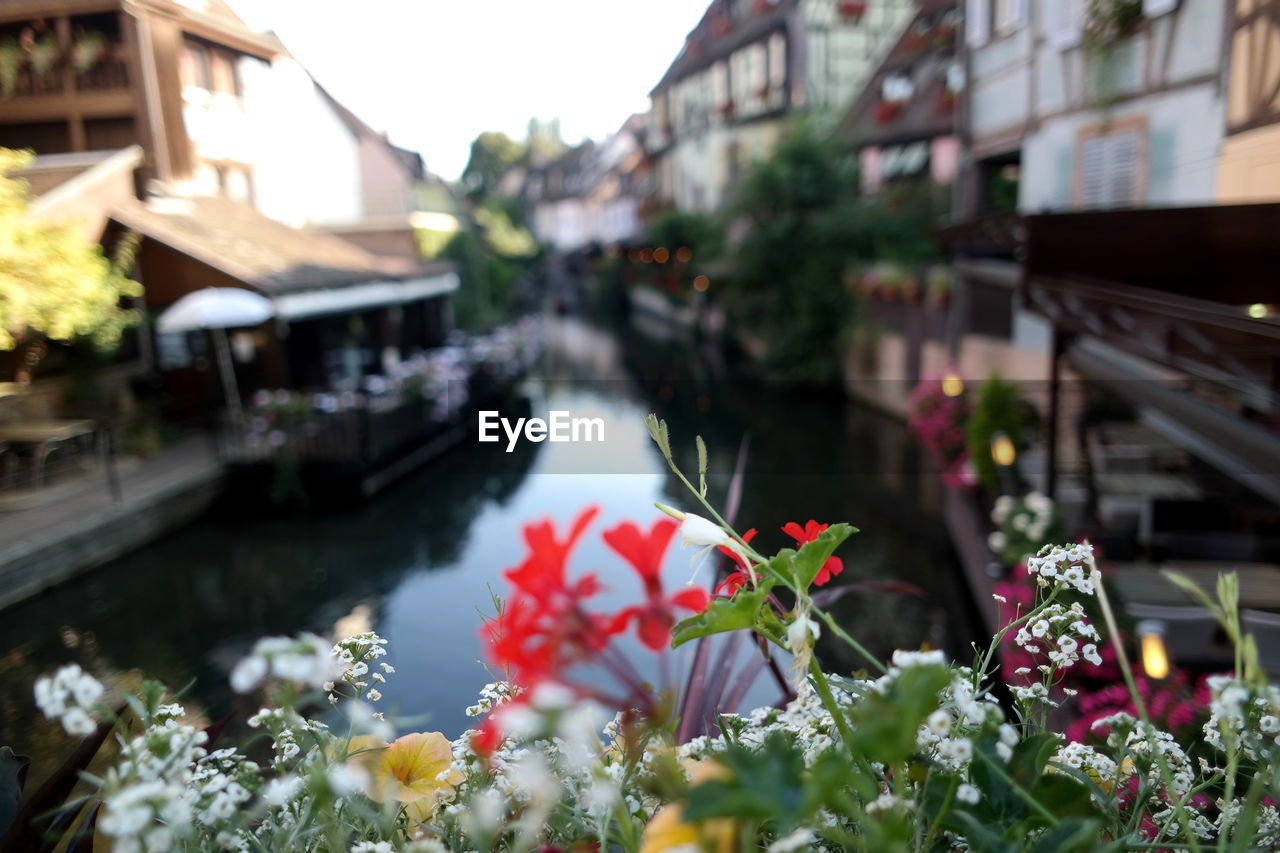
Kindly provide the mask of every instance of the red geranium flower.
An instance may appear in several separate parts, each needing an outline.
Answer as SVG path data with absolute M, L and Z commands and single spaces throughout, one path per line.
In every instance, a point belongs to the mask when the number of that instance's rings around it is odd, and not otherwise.
M 810 520 L 802 528 L 797 522 L 789 522 L 781 528 L 783 532 L 794 539 L 798 547 L 816 540 L 821 533 L 828 529 L 829 525 Z M 843 564 L 840 558 L 833 556 L 828 558 L 814 580 L 814 585 L 819 586 L 825 585 L 835 576 L 840 574 L 843 570 Z
M 758 581 L 760 573 L 752 572 L 745 558 L 734 550 L 724 545 L 718 547 L 719 551 L 729 557 L 739 566 L 739 570 L 730 574 L 716 589 L 716 595 L 727 595 L 731 596 L 741 588 L 752 582 L 752 574 Z M 742 537 L 744 542 L 749 543 L 758 532 L 753 528 L 745 532 Z
M 675 622 L 673 609 L 677 607 L 695 612 L 705 610 L 709 602 L 708 592 L 700 587 L 690 586 L 669 597 L 664 596 L 661 578 L 661 566 L 668 546 L 678 527 L 673 520 L 664 518 L 656 521 L 647 535 L 632 522 L 624 522 L 604 533 L 604 541 L 617 553 L 630 563 L 644 583 L 647 601 L 642 605 L 625 608 L 614 617 L 609 629 L 610 634 L 624 632 L 633 619 L 637 620 L 637 632 L 641 641 L 652 650 L 658 651 L 669 645 L 671 629 Z

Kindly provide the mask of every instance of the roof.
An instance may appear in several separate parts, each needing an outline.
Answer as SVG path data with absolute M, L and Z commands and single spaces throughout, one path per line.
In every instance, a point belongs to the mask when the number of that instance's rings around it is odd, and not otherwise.
M 377 132 L 318 83 L 315 83 L 316 89 L 331 106 L 339 118 L 355 136 L 380 142 L 387 148 L 411 179 L 417 181 L 425 179 L 425 168 L 421 153 L 394 145 L 388 139 L 385 134 Z
M 42 155 L 33 159 L 28 167 L 10 173 L 11 177 L 27 182 L 29 198 L 35 199 L 85 173 L 113 157 L 119 152 L 108 150 L 77 153 Z
M 597 145 L 589 140 L 566 151 L 546 165 L 528 169 L 525 180 L 526 189 L 530 186 L 530 178 L 540 178 L 540 191 L 529 200 L 536 202 L 553 202 L 582 195 L 590 186 L 596 175 Z
M 698 23 L 688 35 L 680 52 L 650 94 L 666 89 L 683 78 L 711 66 L 743 46 L 749 44 L 774 31 L 785 28 L 788 14 L 799 5 L 799 0 L 766 0 L 768 8 L 760 8 L 759 4 L 739 2 L 738 6 L 747 12 L 735 20 L 727 0 L 712 0 Z M 731 27 L 721 35 L 715 31 L 726 21 L 732 21 Z
M 841 121 L 841 131 L 850 141 L 861 144 L 896 144 L 947 135 L 955 132 L 955 96 L 948 94 L 947 71 L 956 54 L 958 0 L 925 0 L 893 46 L 884 57 Z M 910 76 L 914 83 L 914 92 L 893 115 L 877 115 L 883 104 L 881 87 L 884 79 L 896 74 Z
M 402 280 L 452 268 L 447 262 L 425 266 L 405 259 L 378 257 L 338 237 L 310 230 L 294 228 L 270 219 L 249 207 L 216 197 L 153 199 L 149 204 L 135 203 L 116 208 L 111 217 L 120 223 L 271 296 L 375 281 Z

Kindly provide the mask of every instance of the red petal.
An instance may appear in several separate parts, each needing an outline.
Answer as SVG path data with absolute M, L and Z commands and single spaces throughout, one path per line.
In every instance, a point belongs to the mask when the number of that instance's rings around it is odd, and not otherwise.
M 838 575 L 843 571 L 843 564 L 841 559 L 833 556 L 828 559 L 815 578 L 814 585 L 818 586 L 822 586 L 829 582 L 833 576 Z
M 669 600 L 672 605 L 684 608 L 699 613 L 705 610 L 710 602 L 710 597 L 706 590 L 701 587 L 687 587 L 671 596 Z
M 670 630 L 674 620 L 668 612 L 650 610 L 640 615 L 638 626 L 638 635 L 642 643 L 654 651 L 659 651 L 667 647 L 670 642 Z
M 787 535 L 794 539 L 798 545 L 802 544 L 806 541 L 805 536 L 805 531 L 797 522 L 789 522 L 780 529 Z
M 630 563 L 643 580 L 649 581 L 658 578 L 667 548 L 678 527 L 674 519 L 662 518 L 656 521 L 648 534 L 643 533 L 633 522 L 624 522 L 604 533 L 603 538 L 610 548 Z
M 746 560 L 738 553 L 729 547 L 723 546 L 717 546 L 721 553 L 731 558 L 741 569 L 746 570 L 747 566 Z M 750 543 L 758 531 L 754 528 L 745 532 L 742 537 L 744 542 Z

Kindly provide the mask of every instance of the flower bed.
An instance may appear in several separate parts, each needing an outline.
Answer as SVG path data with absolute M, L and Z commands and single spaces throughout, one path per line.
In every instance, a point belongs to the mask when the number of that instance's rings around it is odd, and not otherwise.
M 395 736 L 378 707 L 381 685 L 395 675 L 384 640 L 369 632 L 330 644 L 314 636 L 264 639 L 231 673 L 232 689 L 263 699 L 250 724 L 265 734 L 263 749 L 218 743 L 220 727 L 196 729 L 163 686 L 149 682 L 138 695 L 118 699 L 73 665 L 36 684 L 37 704 L 86 742 L 70 762 L 80 768 L 113 733 L 117 749 L 103 772 L 84 777 L 91 792 L 68 803 L 59 833 L 78 826 L 125 851 L 170 849 L 375 851 L 566 850 L 685 851 L 1198 849 L 1220 841 L 1223 850 L 1268 847 L 1279 842 L 1280 694 L 1259 669 L 1254 642 L 1241 634 L 1233 578 L 1221 580 L 1218 601 L 1205 600 L 1238 648 L 1235 673 L 1207 679 L 1208 719 L 1189 743 L 1154 725 L 1153 691 L 1139 689 L 1088 544 L 1044 548 L 1025 564 L 1032 595 L 968 665 L 948 662 L 940 651 L 900 651 L 879 661 L 824 611 L 816 587 L 842 570 L 835 551 L 855 530 L 847 525 L 786 525 L 797 545 L 766 556 L 730 528 L 706 500 L 706 453 L 700 439 L 696 479 L 676 468 L 665 423 L 650 418 L 649 429 L 662 453 L 708 517 L 670 509 L 646 530 L 627 521 L 601 533 L 608 547 L 635 570 L 642 592 L 635 603 L 611 612 L 598 609 L 596 575 L 568 572 L 574 546 L 589 533 L 597 512 L 587 508 L 562 534 L 550 520 L 526 527 L 524 560 L 506 573 L 510 594 L 483 629 L 499 679 L 468 712 L 484 720 L 453 740 L 436 731 Z M 732 714 L 738 689 L 703 654 L 710 636 L 732 633 L 763 650 L 783 653 L 794 698 L 784 706 Z M 1083 739 L 1064 739 L 1057 716 L 1071 701 L 1062 681 L 1078 664 L 1099 660 L 1110 645 L 1134 711 L 1097 716 Z M 679 694 L 646 684 L 618 649 L 617 638 L 631 633 L 653 651 L 699 643 L 688 685 Z M 728 554 L 735 570 L 719 584 L 664 590 L 657 570 L 677 532 L 683 545 Z M 865 671 L 836 675 L 820 668 L 813 645 L 823 633 L 850 647 L 865 660 Z M 1008 638 L 1046 660 L 1006 686 L 999 676 L 998 651 Z M 42 818 L 28 808 L 12 829 L 21 844 Z

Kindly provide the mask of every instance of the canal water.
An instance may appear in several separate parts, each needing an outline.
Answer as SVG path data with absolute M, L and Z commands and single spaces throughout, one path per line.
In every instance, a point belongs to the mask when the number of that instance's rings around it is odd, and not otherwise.
M 564 525 L 585 505 L 598 504 L 603 512 L 576 555 L 570 572 L 597 571 L 606 587 L 602 603 L 610 607 L 640 599 L 639 580 L 601 543 L 598 532 L 624 518 L 647 525 L 657 517 L 653 501 L 694 508 L 650 441 L 641 420 L 652 410 L 668 420 L 685 469 L 696 473 L 694 433 L 705 436 L 711 459 L 710 496 L 722 504 L 735 463 L 744 458 L 739 527 L 759 527 L 762 549 L 791 544 L 778 528 L 789 520 L 848 521 L 861 529 L 840 551 L 846 568 L 839 584 L 893 580 L 911 586 L 912 594 L 852 591 L 830 605 L 845 627 L 878 654 L 925 645 L 962 651 L 974 637 L 969 601 L 940 517 L 941 490 L 900 423 L 837 396 L 786 394 L 739 379 L 713 355 L 668 340 L 608 334 L 574 321 L 551 321 L 545 366 L 527 385 L 528 415 L 558 410 L 605 420 L 605 442 L 592 444 L 519 443 L 514 449 L 470 440 L 358 509 L 250 517 L 234 512 L 215 513 L 165 538 L 0 615 L 0 743 L 36 757 L 35 781 L 71 743 L 35 712 L 30 687 L 36 676 L 70 660 L 122 687 L 138 686 L 144 674 L 188 691 L 185 702 L 211 719 L 254 710 L 251 699 L 231 697 L 226 673 L 259 636 L 312 631 L 327 637 L 371 628 L 387 638 L 394 669 L 380 703 L 404 730 L 438 729 L 453 737 L 472 722 L 463 712 L 488 680 L 477 630 L 503 587 L 502 572 L 522 558 L 521 525 L 548 516 Z M 712 569 L 691 550 L 672 549 L 664 570 L 670 588 Z M 862 663 L 825 640 L 820 649 L 831 666 L 848 671 Z M 650 653 L 636 646 L 628 651 L 656 683 L 663 675 Z M 747 702 L 772 703 L 779 693 L 765 676 Z M 678 655 L 665 669 L 678 674 L 686 660 Z

